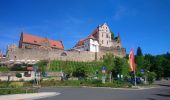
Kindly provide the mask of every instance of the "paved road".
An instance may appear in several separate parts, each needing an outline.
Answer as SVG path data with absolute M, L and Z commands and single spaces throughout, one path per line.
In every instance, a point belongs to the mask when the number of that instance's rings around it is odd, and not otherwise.
M 139 90 L 117 89 L 92 88 L 44 88 L 39 91 L 41 92 L 57 92 L 61 93 L 60 95 L 46 98 L 40 99 L 43 100 L 170 100 L 170 81 L 163 81 L 156 83 L 161 87 L 156 88 L 148 89 Z

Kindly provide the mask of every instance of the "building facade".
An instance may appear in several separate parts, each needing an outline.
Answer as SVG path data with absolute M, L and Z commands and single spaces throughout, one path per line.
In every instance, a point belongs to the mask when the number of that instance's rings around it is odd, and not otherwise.
M 100 52 L 100 50 L 105 51 L 103 50 L 107 51 L 111 50 L 116 49 L 120 51 L 120 53 L 124 54 L 126 52 L 124 47 L 123 49 L 122 47 L 121 39 L 120 36 L 119 32 L 117 37 L 114 37 L 114 35 L 110 30 L 110 29 L 106 23 L 102 24 L 104 25 L 99 25 L 88 37 L 79 41 L 78 42 L 75 46 L 74 49 L 82 51 L 98 52 Z M 90 45 L 92 44 L 91 42 L 87 42 L 87 40 L 91 40 L 90 39 L 94 41 L 95 43 L 95 45 Z M 93 48 L 94 49 L 89 49 L 89 48 Z

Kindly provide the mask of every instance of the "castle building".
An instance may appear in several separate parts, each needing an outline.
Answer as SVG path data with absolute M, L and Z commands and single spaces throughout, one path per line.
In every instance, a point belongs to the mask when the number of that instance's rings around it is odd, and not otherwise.
M 114 37 L 112 32 L 110 30 L 107 24 L 105 22 L 103 25 L 99 25 L 87 38 L 83 39 L 82 39 L 79 41 L 78 42 L 75 46 L 74 49 L 76 50 L 83 51 L 98 52 L 101 50 L 108 49 L 122 49 L 121 38 L 120 40 L 120 35 L 118 32 L 118 37 Z
M 32 49 L 47 49 L 45 50 L 59 49 L 64 50 L 64 47 L 62 41 L 51 40 L 47 38 L 41 37 L 36 36 L 22 32 L 20 38 L 19 44 L 19 48 Z
M 49 38 L 36 36 L 26 33 L 22 32 L 20 38 L 18 47 L 15 45 L 8 46 L 7 51 L 6 57 L 6 61 L 9 63 L 18 64 L 25 63 L 30 64 L 34 64 L 39 61 L 44 60 L 56 60 L 75 61 L 85 61 L 83 62 L 98 60 L 104 59 L 103 58 L 106 53 L 112 53 L 114 56 L 119 57 L 125 57 L 126 55 L 126 49 L 122 47 L 122 45 L 119 32 L 117 37 L 114 37 L 113 33 L 111 31 L 106 23 L 102 24 L 104 25 L 99 25 L 89 36 L 79 41 L 78 42 L 72 49 L 68 50 L 64 50 L 64 46 L 62 42 L 62 41 L 47 39 Z

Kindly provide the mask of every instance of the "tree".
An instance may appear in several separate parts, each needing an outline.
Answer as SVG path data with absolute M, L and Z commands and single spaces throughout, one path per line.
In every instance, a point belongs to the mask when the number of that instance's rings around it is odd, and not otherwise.
M 41 61 L 36 64 L 41 72 L 44 74 L 45 73 L 48 62 L 49 61 L 43 60 Z
M 81 78 L 86 78 L 87 76 L 87 68 L 83 66 L 79 66 L 81 67 L 77 67 L 75 71 L 73 72 L 73 76 Z
M 138 47 L 137 50 L 136 56 L 143 56 L 143 55 L 142 51 L 140 47 Z
M 121 58 L 115 58 L 115 67 L 112 71 L 114 77 L 117 77 L 117 74 L 122 75 L 123 75 L 124 78 L 127 78 L 129 75 L 129 67 L 127 59 Z
M 115 61 L 115 68 L 113 70 L 113 74 L 116 74 L 113 76 L 117 76 L 117 74 L 121 74 L 120 75 L 122 74 L 122 70 L 123 66 L 122 67 L 123 63 L 122 60 L 120 58 L 116 58 Z
M 138 47 L 137 50 L 135 58 L 135 61 L 137 66 L 136 67 L 136 71 L 137 75 L 141 76 L 140 70 L 143 69 L 144 59 L 142 51 L 140 47 Z
M 151 84 L 153 83 L 156 76 L 155 72 L 147 72 L 147 79 L 150 85 Z
M 170 60 L 166 59 L 164 59 L 162 63 L 163 71 L 163 76 L 166 77 L 170 77 Z
M 114 40 L 114 32 L 111 31 L 111 39 Z
M 103 66 L 106 66 L 108 71 L 112 71 L 110 70 L 114 69 L 115 65 L 114 61 L 115 61 L 114 55 L 110 53 L 107 53 L 104 57 L 103 62 Z
M 151 71 L 156 73 L 157 79 L 160 79 L 163 75 L 163 69 L 162 65 L 164 58 L 161 56 L 157 56 L 154 58 L 153 65 L 151 67 Z
M 146 54 L 144 57 L 144 60 L 143 67 L 145 71 L 152 71 L 150 69 L 152 65 L 153 67 L 154 58 L 155 57 L 150 54 Z

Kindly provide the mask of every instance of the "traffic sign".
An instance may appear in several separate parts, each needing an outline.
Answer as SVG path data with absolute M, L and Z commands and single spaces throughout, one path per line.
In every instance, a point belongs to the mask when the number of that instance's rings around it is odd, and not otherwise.
M 104 66 L 102 66 L 102 73 L 106 73 L 106 69 L 108 69 Z

